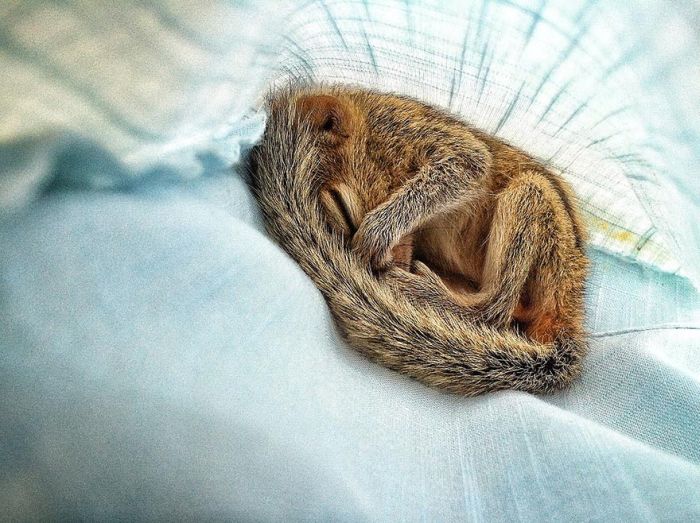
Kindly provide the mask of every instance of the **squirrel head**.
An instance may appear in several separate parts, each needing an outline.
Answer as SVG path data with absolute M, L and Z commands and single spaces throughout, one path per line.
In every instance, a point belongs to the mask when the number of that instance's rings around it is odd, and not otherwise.
M 367 182 L 362 175 L 366 172 L 366 127 L 364 113 L 352 98 L 340 92 L 320 87 L 301 94 L 295 102 L 298 117 L 309 125 L 318 140 L 323 181 L 319 196 L 332 228 L 339 232 L 347 241 L 351 239 L 361 222 L 370 206 L 365 195 L 370 193 L 365 186 Z

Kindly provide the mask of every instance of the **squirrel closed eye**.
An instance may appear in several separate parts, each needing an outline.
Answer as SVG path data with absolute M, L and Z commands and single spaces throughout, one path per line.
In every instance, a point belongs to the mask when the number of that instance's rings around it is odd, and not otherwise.
M 328 214 L 329 222 L 332 227 L 349 239 L 354 235 L 361 221 L 363 214 L 360 204 L 356 197 L 348 186 L 344 184 L 338 184 L 324 189 L 320 192 L 320 198 L 325 210 Z

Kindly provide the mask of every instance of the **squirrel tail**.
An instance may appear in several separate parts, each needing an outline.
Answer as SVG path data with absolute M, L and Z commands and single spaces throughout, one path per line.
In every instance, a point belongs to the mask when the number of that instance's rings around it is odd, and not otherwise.
M 337 323 L 349 344 L 372 360 L 388 368 L 405 374 L 429 386 L 458 394 L 471 395 L 502 389 L 513 389 L 531 392 L 550 392 L 566 386 L 579 372 L 586 345 L 582 338 L 562 332 L 552 343 L 544 344 L 529 340 L 513 332 L 461 321 L 456 316 L 441 313 L 428 305 L 416 304 L 389 285 L 380 281 L 348 251 L 341 237 L 330 229 L 324 219 L 317 195 L 320 182 L 318 150 L 313 133 L 295 114 L 293 103 L 270 103 L 268 107 L 268 125 L 261 142 L 251 153 L 251 186 L 264 215 L 268 231 L 313 280 L 326 299 Z

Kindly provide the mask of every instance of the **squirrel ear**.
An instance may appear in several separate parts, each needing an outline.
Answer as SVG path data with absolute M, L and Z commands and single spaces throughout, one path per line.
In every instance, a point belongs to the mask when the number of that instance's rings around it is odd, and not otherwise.
M 320 132 L 333 134 L 342 137 L 347 137 L 346 129 L 347 125 L 346 118 L 346 112 L 340 100 L 334 96 L 326 95 L 310 95 L 302 98 L 297 102 L 297 107 L 302 117 L 309 120 L 313 128 Z

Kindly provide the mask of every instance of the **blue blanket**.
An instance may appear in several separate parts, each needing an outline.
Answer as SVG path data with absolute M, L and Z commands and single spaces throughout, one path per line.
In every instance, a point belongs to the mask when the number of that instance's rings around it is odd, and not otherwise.
M 700 300 L 692 278 L 667 265 L 591 244 L 592 269 L 587 292 L 587 321 L 593 344 L 581 378 L 568 391 L 541 397 L 507 391 L 468 399 L 439 393 L 366 361 L 341 342 L 321 295 L 300 269 L 266 236 L 261 218 L 238 168 L 229 168 L 261 133 L 263 117 L 245 112 L 273 71 L 269 50 L 291 39 L 276 40 L 277 7 L 223 2 L 193 12 L 177 2 L 116 8 L 71 2 L 14 4 L 0 22 L 2 70 L 10 72 L 0 102 L 0 396 L 0 513 L 1 519 L 163 519 L 423 521 L 687 521 L 700 518 Z M 659 173 L 680 195 L 674 212 L 686 243 L 677 258 L 684 267 L 699 267 L 698 196 L 690 171 Z M 686 12 L 663 12 L 681 35 Z M 689 148 L 700 125 L 689 117 L 683 140 Z M 332 21 L 340 3 L 320 3 Z M 647 14 L 662 20 L 651 2 Z M 215 63 L 236 57 L 229 68 Z

